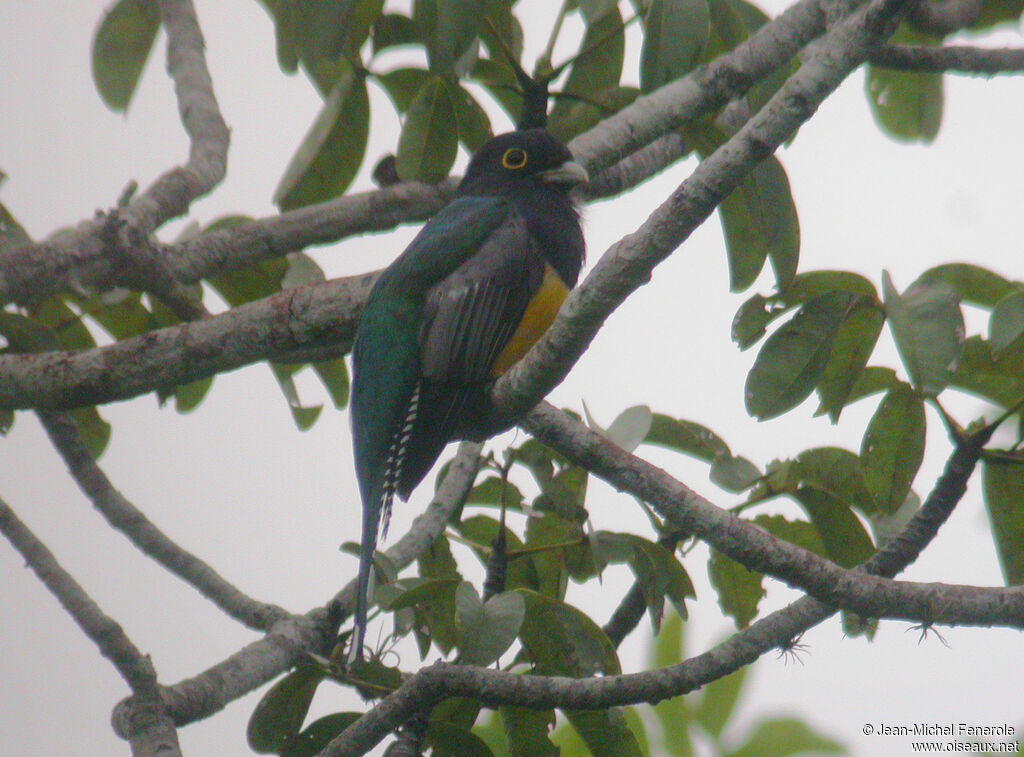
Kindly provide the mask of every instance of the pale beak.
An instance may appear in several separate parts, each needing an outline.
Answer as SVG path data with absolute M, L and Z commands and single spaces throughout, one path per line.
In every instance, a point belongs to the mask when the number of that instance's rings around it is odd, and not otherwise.
M 586 170 L 579 164 L 573 161 L 567 161 L 555 168 L 540 172 L 536 175 L 545 183 L 576 185 L 589 183 L 589 176 Z

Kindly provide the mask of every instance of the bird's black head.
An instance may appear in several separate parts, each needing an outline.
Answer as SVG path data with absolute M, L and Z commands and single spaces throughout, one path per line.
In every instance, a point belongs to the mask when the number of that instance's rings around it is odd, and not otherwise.
M 502 194 L 526 187 L 559 187 L 566 191 L 588 180 L 586 171 L 576 162 L 566 146 L 542 129 L 529 129 L 499 135 L 485 143 L 473 156 L 459 188 L 461 194 L 483 195 Z

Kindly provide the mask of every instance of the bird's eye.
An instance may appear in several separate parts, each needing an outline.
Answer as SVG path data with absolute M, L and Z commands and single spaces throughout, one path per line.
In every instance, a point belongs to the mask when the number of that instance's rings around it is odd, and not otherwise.
M 502 157 L 502 164 L 504 168 L 514 170 L 523 168 L 527 162 L 527 155 L 525 151 L 519 148 L 509 148 L 504 153 Z

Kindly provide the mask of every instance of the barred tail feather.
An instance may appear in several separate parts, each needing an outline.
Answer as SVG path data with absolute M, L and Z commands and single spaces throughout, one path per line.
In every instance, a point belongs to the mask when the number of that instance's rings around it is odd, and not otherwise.
M 418 382 L 409 401 L 403 424 L 393 437 L 385 463 L 380 497 L 376 508 L 364 508 L 362 537 L 354 622 L 354 629 L 348 657 L 349 664 L 362 658 L 366 630 L 370 589 L 375 553 L 378 540 L 382 541 L 386 538 L 393 500 L 399 484 L 408 446 L 418 414 L 420 398 L 420 386 Z

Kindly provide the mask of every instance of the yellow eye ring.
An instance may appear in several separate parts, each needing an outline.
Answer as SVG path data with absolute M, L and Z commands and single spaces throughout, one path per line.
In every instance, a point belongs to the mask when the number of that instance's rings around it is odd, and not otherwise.
M 519 148 L 514 147 L 506 150 L 503 155 L 501 160 L 503 168 L 514 170 L 523 168 L 527 162 L 527 155 L 525 151 Z

